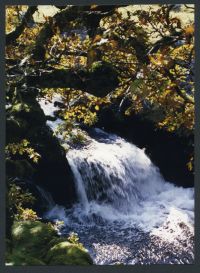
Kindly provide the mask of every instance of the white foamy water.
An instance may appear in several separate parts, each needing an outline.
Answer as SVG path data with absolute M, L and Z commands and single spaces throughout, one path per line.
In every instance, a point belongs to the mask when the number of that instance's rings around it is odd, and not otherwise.
M 152 163 L 150 159 L 145 153 L 144 149 L 139 148 L 116 135 L 107 133 L 97 128 L 92 130 L 87 137 L 87 144 L 81 148 L 71 148 L 66 156 L 73 172 L 78 198 L 78 203 L 72 208 L 67 210 L 57 205 L 50 209 L 46 215 L 47 218 L 54 220 L 63 220 L 65 224 L 65 228 L 64 233 L 70 231 L 76 231 L 79 235 L 81 240 L 90 250 L 96 263 L 99 264 L 112 264 L 116 262 L 121 262 L 126 264 L 147 263 L 191 263 L 193 259 L 193 239 L 194 230 L 193 226 L 194 220 L 194 189 L 178 187 L 164 180 L 157 167 Z M 141 254 L 133 254 L 134 250 L 141 247 Z M 155 250 L 155 254 L 150 253 L 147 250 L 149 246 Z M 47 123 L 55 131 L 55 122 Z M 149 242 L 148 247 L 143 245 L 145 241 Z M 48 106 L 44 104 L 43 109 Z M 51 114 L 53 109 L 51 104 L 51 110 Z M 168 252 L 173 253 L 168 256 Z
M 143 150 L 115 135 L 108 134 L 99 129 L 95 129 L 94 136 L 96 139 L 90 137 L 90 144 L 81 149 L 72 149 L 66 154 L 74 176 L 80 203 L 82 207 L 82 213 L 86 215 L 91 215 L 95 214 L 107 220 L 121 220 L 128 224 L 136 225 L 146 231 L 150 231 L 154 228 L 161 225 L 172 211 L 176 210 L 182 212 L 185 221 L 192 224 L 193 218 L 194 200 L 193 196 L 194 192 L 192 188 L 186 189 L 174 186 L 173 184 L 164 181 L 158 169 L 152 163 Z
M 48 116 L 54 117 L 54 112 L 60 109 L 59 107 L 54 105 L 55 102 L 62 102 L 62 98 L 61 95 L 57 94 L 56 96 L 55 94 L 51 101 L 45 100 L 47 99 L 40 98 L 39 101 L 38 101 L 41 107 L 44 112 L 45 115 Z M 62 123 L 62 120 L 58 118 L 54 121 L 47 120 L 47 125 L 54 131 L 55 131 L 58 125 Z

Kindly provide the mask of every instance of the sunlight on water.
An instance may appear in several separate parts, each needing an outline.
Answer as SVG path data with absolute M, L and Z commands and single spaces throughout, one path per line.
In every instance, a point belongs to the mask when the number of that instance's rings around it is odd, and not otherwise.
M 79 199 L 83 209 L 82 213 L 96 214 L 108 220 L 115 219 L 125 220 L 128 223 L 133 223 L 138 225 L 145 230 L 148 231 L 162 223 L 170 212 L 171 208 L 176 208 L 188 215 L 188 220 L 192 221 L 192 213 L 194 204 L 193 199 L 193 189 L 183 189 L 165 181 L 164 180 L 158 170 L 151 162 L 143 150 L 115 135 L 107 134 L 99 129 L 95 129 L 94 138 L 90 138 L 90 144 L 81 149 L 71 149 L 67 154 L 68 160 L 73 172 L 78 191 Z
M 194 219 L 194 189 L 178 187 L 164 180 L 158 169 L 151 161 L 145 153 L 144 149 L 141 149 L 114 134 L 109 134 L 100 129 L 91 129 L 87 138 L 87 144 L 82 147 L 71 148 L 66 155 L 73 173 L 79 202 L 70 209 L 66 209 L 58 205 L 52 206 L 46 214 L 46 218 L 53 220 L 63 220 L 65 224 L 65 228 L 62 232 L 74 231 L 78 232 L 83 243 L 90 249 L 94 259 L 97 264 L 113 264 L 116 256 L 117 260 L 127 264 L 144 263 L 191 263 L 193 256 L 192 238 L 194 234 L 194 229 L 193 225 Z M 49 103 L 40 102 L 46 114 L 52 115 L 56 108 Z M 144 241 L 149 242 L 148 246 L 155 250 L 155 254 L 151 258 L 144 246 Z M 134 248 L 138 248 L 137 241 L 141 249 L 141 253 L 136 260 L 132 253 Z M 54 122 L 46 122 L 54 131 L 56 126 L 62 120 L 58 120 Z M 171 256 L 162 252 L 167 249 L 172 252 Z M 105 255 L 108 251 L 110 258 Z M 131 242 L 137 245 L 132 246 Z M 177 258 L 178 254 L 182 258 Z M 184 251 L 189 254 L 182 253 Z

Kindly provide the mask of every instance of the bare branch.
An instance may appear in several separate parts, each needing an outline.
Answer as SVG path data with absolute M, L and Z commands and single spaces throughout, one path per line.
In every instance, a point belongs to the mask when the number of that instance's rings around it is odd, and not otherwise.
M 195 10 L 195 8 L 193 7 L 191 7 L 186 4 L 184 4 L 185 7 L 189 9 Z

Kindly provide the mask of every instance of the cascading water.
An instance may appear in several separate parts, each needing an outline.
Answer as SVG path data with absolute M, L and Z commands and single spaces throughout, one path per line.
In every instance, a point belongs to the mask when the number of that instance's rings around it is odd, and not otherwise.
M 143 150 L 113 134 L 109 134 L 99 129 L 92 129 L 89 134 L 85 145 L 81 147 L 71 148 L 66 155 L 72 170 L 79 200 L 71 209 L 55 206 L 47 212 L 46 217 L 53 220 L 63 220 L 65 225 L 61 233 L 66 234 L 72 231 L 77 232 L 81 241 L 89 250 L 97 264 L 114 264 L 118 263 L 131 264 L 176 263 L 193 263 L 193 222 L 194 192 L 193 188 L 185 189 L 164 181 L 159 171 L 147 156 Z M 55 124 L 50 122 L 51 129 L 55 129 Z
M 115 135 L 108 134 L 99 129 L 95 129 L 94 138 L 90 138 L 90 143 L 81 149 L 71 149 L 67 154 L 68 160 L 73 172 L 79 198 L 83 211 L 87 214 L 91 213 L 98 214 L 104 218 L 114 218 L 115 220 L 122 219 L 131 220 L 139 222 L 145 213 L 149 215 L 148 224 L 143 227 L 149 229 L 162 221 L 164 212 L 168 212 L 169 208 L 177 207 L 181 210 L 189 209 L 188 215 L 192 216 L 189 210 L 193 209 L 193 189 L 188 189 L 178 188 L 169 183 L 165 182 L 157 169 L 146 155 L 144 151 L 129 143 Z M 110 211 L 107 215 L 106 211 Z

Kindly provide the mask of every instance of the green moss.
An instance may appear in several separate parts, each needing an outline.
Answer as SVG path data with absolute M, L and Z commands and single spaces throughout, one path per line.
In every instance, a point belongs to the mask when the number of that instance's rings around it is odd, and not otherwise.
M 90 69 L 90 72 L 96 73 L 97 74 L 106 72 L 110 71 L 114 72 L 114 71 L 116 72 L 112 65 L 108 62 L 104 61 L 97 61 L 93 63 Z
M 20 112 L 21 111 L 30 112 L 30 108 L 27 104 L 23 103 L 25 104 L 21 103 L 16 103 L 18 104 L 14 104 L 12 108 L 12 112 Z
M 34 100 L 30 102 L 22 102 L 14 104 L 11 111 L 12 115 L 13 115 L 17 118 L 23 119 L 31 124 L 31 126 L 45 123 L 46 119 L 43 112 L 40 107 L 37 101 L 35 100 Z
M 79 145 L 83 144 L 81 145 L 85 144 L 87 139 L 85 135 L 83 134 L 85 133 L 79 132 L 74 134 L 72 133 L 70 137 L 70 142 L 72 142 L 72 144 L 76 145 L 81 144 Z
M 14 266 L 22 265 L 27 266 L 37 265 L 37 266 L 41 265 L 45 265 L 45 263 L 40 259 L 35 258 L 29 255 L 24 255 L 24 253 L 20 253 L 20 252 L 15 250 L 8 258 L 7 256 L 6 263 L 7 263 Z
M 105 63 L 101 61 L 97 61 L 93 63 L 92 64 L 90 70 L 92 72 L 99 71 L 97 70 L 102 69 L 103 65 L 105 65 Z
M 36 258 L 43 258 L 48 250 L 48 244 L 52 239 L 52 238 L 57 236 L 56 232 L 51 226 L 51 225 L 43 223 L 39 221 L 20 221 L 14 223 L 12 229 L 12 237 L 13 245 L 14 249 L 25 255 L 29 255 Z
M 94 264 L 92 260 L 86 249 L 78 244 L 74 244 L 67 241 L 67 239 L 60 237 L 58 237 L 56 232 L 50 224 L 46 224 L 39 221 L 19 221 L 13 223 L 12 230 L 12 249 L 7 249 L 8 253 L 6 259 L 8 264 L 17 265 L 80 265 L 89 265 Z
M 48 252 L 46 258 L 47 263 L 51 265 L 89 265 L 93 264 L 93 262 L 91 258 L 86 249 L 83 249 L 74 244 L 72 244 L 66 241 L 57 244 L 52 247 Z
M 67 241 L 62 237 L 55 237 L 57 238 L 54 237 L 48 244 L 48 248 L 50 249 L 54 246 L 59 243 Z

